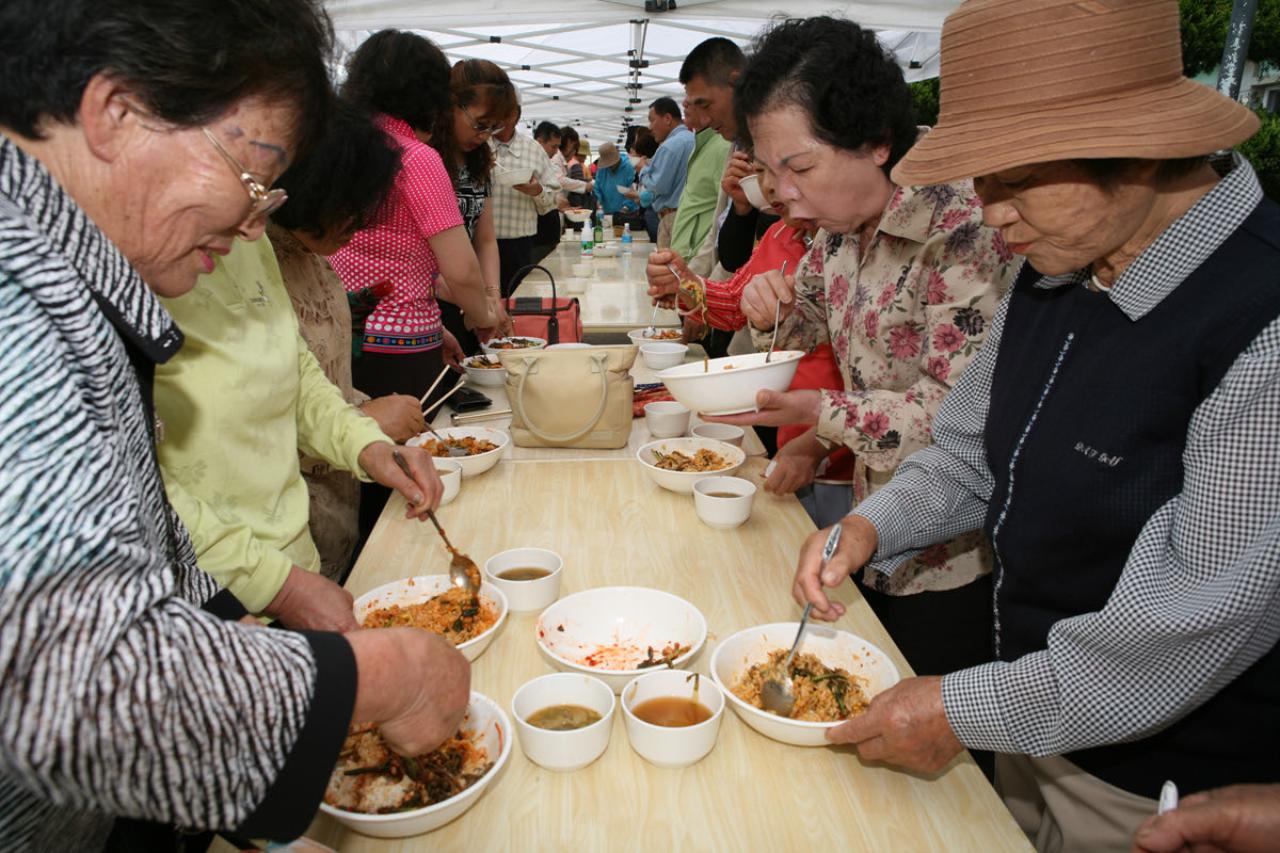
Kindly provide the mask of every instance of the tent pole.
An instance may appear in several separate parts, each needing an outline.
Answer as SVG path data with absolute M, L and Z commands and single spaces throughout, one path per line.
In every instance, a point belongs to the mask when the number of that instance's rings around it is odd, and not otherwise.
M 1234 100 L 1238 98 L 1250 41 L 1258 0 L 1234 0 L 1232 13 L 1220 65 L 1217 87 L 1218 91 Z

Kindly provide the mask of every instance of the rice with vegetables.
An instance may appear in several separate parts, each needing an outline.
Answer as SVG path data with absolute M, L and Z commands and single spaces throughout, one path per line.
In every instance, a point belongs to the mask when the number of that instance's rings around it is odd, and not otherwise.
M 363 628 L 416 627 L 437 633 L 456 645 L 473 639 L 492 627 L 498 617 L 498 608 L 495 603 L 473 595 L 465 590 L 454 587 L 424 602 L 408 605 L 392 605 L 371 611 L 366 614 L 362 624 Z
M 864 692 L 865 680 L 842 669 L 829 667 L 813 654 L 798 653 L 791 663 L 790 672 L 796 700 L 788 719 L 812 722 L 837 722 L 864 711 L 870 702 Z M 766 661 L 753 665 L 731 689 L 732 693 L 753 707 L 764 710 L 761 694 L 762 686 L 782 664 L 788 653 L 788 649 L 778 649 L 770 653 Z

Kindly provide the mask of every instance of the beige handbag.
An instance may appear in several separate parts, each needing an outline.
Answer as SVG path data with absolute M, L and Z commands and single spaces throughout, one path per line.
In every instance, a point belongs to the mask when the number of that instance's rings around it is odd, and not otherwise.
M 516 447 L 566 447 L 600 449 L 617 449 L 627 445 L 632 429 L 634 384 L 629 372 L 637 353 L 635 345 L 525 352 L 502 352 L 499 357 L 507 371 L 506 390 L 512 413 L 511 435 Z

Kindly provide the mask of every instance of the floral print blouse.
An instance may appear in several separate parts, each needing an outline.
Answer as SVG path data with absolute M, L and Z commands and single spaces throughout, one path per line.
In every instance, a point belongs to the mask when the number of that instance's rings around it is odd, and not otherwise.
M 897 188 L 864 252 L 857 235 L 821 232 L 797 270 L 797 307 L 779 329 L 779 347 L 809 351 L 823 343 L 831 343 L 844 380 L 845 391 L 822 390 L 822 407 L 817 429 L 819 438 L 848 446 L 855 454 L 854 496 L 857 503 L 889 479 L 901 460 L 932 443 L 931 421 L 943 398 L 978 351 L 995 308 L 1020 266 L 995 230 L 982 225 L 982 207 L 969 181 L 925 187 Z M 894 595 L 960 587 L 990 570 L 991 559 L 979 532 L 930 548 L 889 579 L 870 572 L 873 587 Z

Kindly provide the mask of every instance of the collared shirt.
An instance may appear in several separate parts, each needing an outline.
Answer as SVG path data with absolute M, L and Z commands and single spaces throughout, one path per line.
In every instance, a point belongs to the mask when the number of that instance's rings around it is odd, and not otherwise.
M 305 825 L 316 805 L 298 797 L 298 778 L 287 779 L 291 800 L 275 799 L 287 763 L 308 779 L 331 769 L 353 709 L 355 669 L 349 646 L 336 652 L 329 636 L 263 630 L 228 622 L 200 609 L 221 597 L 213 580 L 198 569 L 187 533 L 168 504 L 153 453 L 152 424 L 130 350 L 139 369 L 170 359 L 183 341 L 172 320 L 129 263 L 39 163 L 0 135 L 0 347 L 6 355 L 0 363 L 0 727 L 0 838 L 5 848 L 27 850 L 100 849 L 116 813 L 191 827 L 239 827 L 260 807 L 264 818 L 246 834 L 286 835 Z M 270 684 L 269 691 L 238 687 Z
M 860 251 L 858 234 L 842 235 L 821 231 L 796 271 L 797 308 L 779 329 L 778 347 L 811 351 L 821 343 L 831 343 L 845 381 L 843 391 L 823 390 L 817 431 L 820 438 L 849 447 L 855 454 L 854 498 L 861 500 L 887 481 L 902 460 L 932 442 L 931 422 L 943 399 L 983 345 L 990 318 L 1020 266 L 995 230 L 982 225 L 981 202 L 968 181 L 922 188 L 896 188 L 864 253 Z M 893 595 L 959 587 L 990 570 L 990 554 L 975 535 L 965 535 L 931 549 L 892 577 L 864 572 L 863 581 Z M 770 335 L 753 330 L 758 345 L 767 346 Z
M 155 407 L 167 433 L 156 448 L 169 498 L 190 531 L 200 567 L 233 592 L 251 613 L 261 612 L 281 590 L 293 564 L 312 572 L 321 569 L 320 556 L 310 535 L 308 491 L 297 464 L 299 448 L 346 471 L 359 472 L 358 455 L 368 444 L 388 440 L 374 421 L 344 401 L 341 391 L 329 381 L 303 339 L 268 238 L 250 242 L 236 240 L 230 253 L 187 294 L 162 301 L 188 338 L 181 353 L 156 371 Z
M 494 137 L 489 140 L 489 144 L 495 153 L 499 167 L 519 172 L 524 176 L 537 176 L 542 188 L 540 196 L 532 197 L 509 187 L 494 186 L 490 202 L 497 240 L 516 239 L 536 234 L 538 215 L 555 208 L 555 196 L 560 187 L 553 166 L 540 145 L 529 137 L 516 132 L 506 144 Z
M 689 128 L 682 124 L 676 126 L 658 148 L 650 163 L 641 172 L 641 185 L 650 195 L 645 204 L 657 212 L 678 207 L 686 183 L 688 162 L 695 146 L 695 135 Z
M 670 248 L 683 258 L 693 259 L 712 227 L 720 194 L 720 182 L 733 145 L 709 127 L 696 134 L 694 148 L 688 161 L 685 186 L 679 198 L 678 213 L 672 228 Z
M 562 152 L 558 151 L 550 160 L 556 175 L 556 182 L 563 193 L 585 193 L 589 186 L 585 180 L 571 177 L 569 173 L 569 164 L 564 157 Z
M 393 291 L 366 317 L 362 347 L 365 351 L 388 353 L 422 352 L 442 346 L 442 326 L 435 290 L 439 266 L 428 239 L 463 223 L 454 189 L 439 153 L 416 138 L 407 122 L 384 115 L 377 118 L 377 123 L 401 150 L 402 169 L 396 178 L 391 193 L 374 218 L 343 248 L 328 259 L 350 293 L 390 281 Z
M 1104 609 L 1058 622 L 1049 633 L 1047 648 L 1012 661 L 987 664 L 944 676 L 943 701 L 948 720 L 961 742 L 970 747 L 1045 756 L 1129 740 L 1174 722 L 1208 699 L 1280 640 L 1280 385 L 1280 319 L 1257 336 L 1195 412 L 1186 436 L 1184 490 L 1149 519 L 1133 546 L 1119 580 Z M 993 483 L 983 439 L 997 357 L 1008 305 L 1006 298 L 994 317 L 985 347 L 946 400 L 934 421 L 935 444 L 906 460 L 893 481 L 855 510 L 876 525 L 880 544 L 870 568 L 889 573 L 909 554 L 937 538 L 982 525 Z M 1263 198 L 1255 173 L 1243 157 L 1232 155 L 1233 170 L 1126 268 L 1106 296 L 1136 323 L 1170 294 L 1241 225 Z M 1039 287 L 1087 286 L 1085 271 L 1039 281 Z M 1184 560 L 1208 553 L 1216 557 L 1187 571 Z
M 638 207 L 635 202 L 622 195 L 619 190 L 623 188 L 630 188 L 635 180 L 635 169 L 627 155 L 619 151 L 619 162 L 609 167 L 599 166 L 595 177 L 594 188 L 604 213 L 615 214 L 625 210 L 634 210 Z

